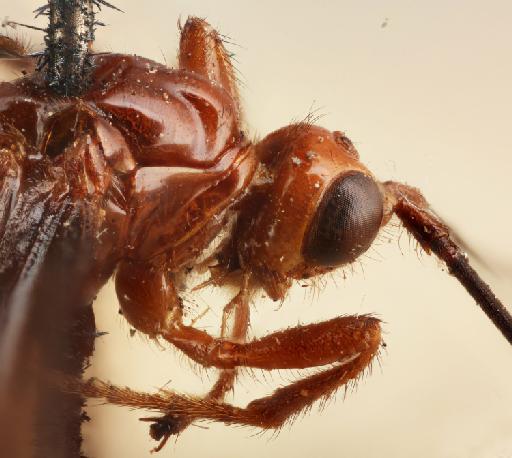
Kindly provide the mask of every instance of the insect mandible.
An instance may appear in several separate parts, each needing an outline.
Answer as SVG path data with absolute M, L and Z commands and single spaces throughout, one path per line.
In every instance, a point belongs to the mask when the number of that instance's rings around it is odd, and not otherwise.
M 299 169 L 300 169 L 301 166 L 304 166 L 304 158 L 302 158 L 302 159 L 298 156 L 292 155 L 290 160 L 292 161 L 291 164 L 295 167 Z M 307 123 L 300 126 L 303 127 L 305 127 L 307 131 L 308 129 L 312 129 Z M 129 316 L 129 311 L 127 306 L 125 306 L 125 314 Z M 53 145 L 54 150 L 57 150 L 61 145 L 57 143 L 57 146 Z M 299 135 L 294 132 L 295 133 L 291 136 L 294 137 L 299 138 L 300 135 Z M 341 143 L 344 143 L 344 138 L 345 137 L 341 138 L 340 137 Z M 310 157 L 309 159 L 306 156 L 305 160 L 306 159 L 311 160 L 310 159 L 314 159 L 314 157 Z M 325 192 L 325 188 L 326 187 L 322 188 L 322 192 Z M 315 135 L 315 137 L 321 137 L 321 135 Z M 251 267 L 251 270 L 255 271 L 258 269 L 252 269 Z M 136 131 L 136 127 L 132 129 Z M 139 329 L 141 327 L 140 323 L 139 325 Z M 253 213 L 258 213 L 256 212 L 250 212 Z M 262 257 L 260 256 L 254 256 L 257 257 Z M 315 153 L 314 150 L 313 153 Z M 312 188 L 315 189 L 317 188 Z

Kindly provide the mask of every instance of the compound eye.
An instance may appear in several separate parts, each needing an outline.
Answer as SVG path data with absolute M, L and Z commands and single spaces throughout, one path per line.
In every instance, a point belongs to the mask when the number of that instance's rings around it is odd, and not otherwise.
M 303 248 L 303 256 L 307 261 L 319 266 L 334 267 L 351 262 L 368 249 L 378 233 L 383 215 L 383 199 L 378 187 L 373 179 L 359 172 L 348 174 L 335 179 L 324 194 L 307 234 Z

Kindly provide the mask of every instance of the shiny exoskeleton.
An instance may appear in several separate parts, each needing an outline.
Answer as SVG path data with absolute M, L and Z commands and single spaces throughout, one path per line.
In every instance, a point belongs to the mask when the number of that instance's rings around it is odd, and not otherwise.
M 342 132 L 331 132 L 303 121 L 283 128 L 252 144 L 244 133 L 233 70 L 219 35 L 203 20 L 191 17 L 182 29 L 178 68 L 171 69 L 144 58 L 115 54 L 91 54 L 92 71 L 89 88 L 77 97 L 57 96 L 38 72 L 0 86 L 0 307 L 11 310 L 28 299 L 31 310 L 39 309 L 41 324 L 75 306 L 90 304 L 103 284 L 115 273 L 116 287 L 123 315 L 133 327 L 153 338 L 165 339 L 201 365 L 222 369 L 217 382 L 206 397 L 194 400 L 175 394 L 143 395 L 96 381 L 82 385 L 67 383 L 67 389 L 122 405 L 161 411 L 163 416 L 149 419 L 153 438 L 165 440 L 183 430 L 193 420 L 206 419 L 278 429 L 285 420 L 359 376 L 377 354 L 381 344 L 380 321 L 372 316 L 343 317 L 277 332 L 257 340 L 246 341 L 251 295 L 261 288 L 274 300 L 283 300 L 293 281 L 320 275 L 354 261 L 369 248 L 381 228 L 396 214 L 425 250 L 439 255 L 510 341 L 511 317 L 473 270 L 418 190 L 395 182 L 379 182 L 360 161 L 356 149 Z M 221 241 L 205 262 L 212 270 L 211 284 L 235 283 L 240 291 L 225 308 L 220 339 L 184 323 L 180 280 L 220 237 Z M 253 401 L 244 409 L 223 403 L 224 394 L 232 388 L 238 366 L 266 369 L 299 368 L 328 365 L 328 369 L 275 391 L 271 396 Z M 16 331 L 11 322 L 2 343 L 4 349 L 16 344 Z

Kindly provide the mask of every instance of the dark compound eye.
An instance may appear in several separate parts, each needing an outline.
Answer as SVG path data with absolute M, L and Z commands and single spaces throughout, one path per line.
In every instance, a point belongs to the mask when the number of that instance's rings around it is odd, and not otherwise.
M 383 199 L 378 187 L 374 180 L 358 172 L 336 178 L 325 193 L 307 234 L 303 248 L 303 255 L 306 260 L 320 266 L 333 267 L 351 262 L 367 250 L 377 235 L 381 224 L 383 213 Z

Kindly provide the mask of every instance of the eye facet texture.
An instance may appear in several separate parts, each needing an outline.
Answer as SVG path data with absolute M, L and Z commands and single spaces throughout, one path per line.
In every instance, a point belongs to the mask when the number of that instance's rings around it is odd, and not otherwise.
M 308 232 L 303 249 L 304 258 L 308 261 L 320 266 L 333 267 L 351 262 L 367 250 L 375 238 L 381 225 L 383 213 L 383 199 L 378 187 L 373 179 L 359 172 L 341 176 L 334 180 L 324 194 Z

